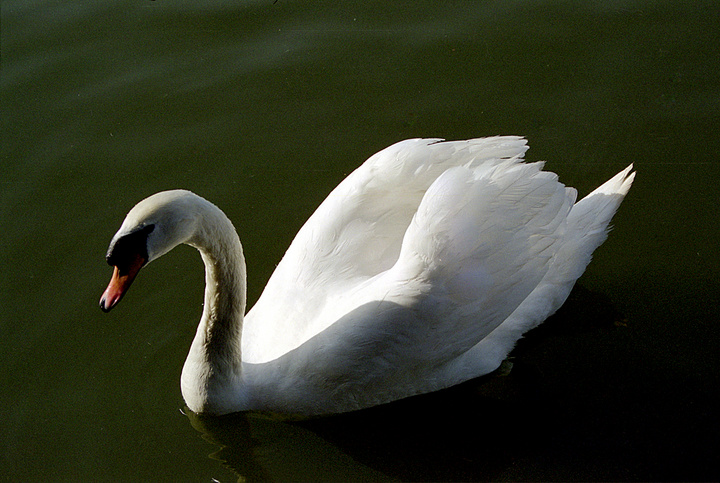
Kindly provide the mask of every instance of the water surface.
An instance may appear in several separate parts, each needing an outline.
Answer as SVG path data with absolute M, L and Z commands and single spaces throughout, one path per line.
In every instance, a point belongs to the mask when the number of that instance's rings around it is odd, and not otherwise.
M 236 481 L 240 476 L 252 479 L 454 480 L 717 479 L 719 266 L 717 219 L 720 139 L 720 8 L 716 2 L 368 2 L 76 1 L 2 1 L 0 222 L 1 230 L 0 378 L 3 419 L 2 472 L 9 481 Z M 542 160 L 583 195 L 631 162 L 638 170 L 636 183 L 613 223 L 615 227 L 564 309 L 517 348 L 510 375 L 484 378 L 452 390 L 346 416 L 289 425 L 244 414 L 214 421 L 183 415 L 179 373 L 202 308 L 203 266 L 193 249 L 181 248 L 146 269 L 119 308 L 106 316 L 96 305 L 111 272 L 102 259 L 110 238 L 133 203 L 159 190 L 182 187 L 195 191 L 222 207 L 238 227 L 248 260 L 250 302 L 254 301 L 298 228 L 337 183 L 368 156 L 391 143 L 409 137 L 463 138 L 516 133 L 530 138 L 529 160 Z

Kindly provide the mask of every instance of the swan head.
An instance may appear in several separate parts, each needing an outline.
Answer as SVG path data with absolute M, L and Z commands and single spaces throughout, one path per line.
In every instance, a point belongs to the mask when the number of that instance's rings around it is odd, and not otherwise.
M 108 264 L 114 267 L 112 278 L 100 301 L 100 308 L 107 312 L 116 305 L 127 291 L 142 267 L 163 255 L 179 244 L 188 242 L 196 231 L 199 217 L 197 207 L 202 198 L 188 191 L 182 190 L 175 190 L 157 193 L 138 203 L 127 215 L 120 228 L 111 240 L 106 257 Z

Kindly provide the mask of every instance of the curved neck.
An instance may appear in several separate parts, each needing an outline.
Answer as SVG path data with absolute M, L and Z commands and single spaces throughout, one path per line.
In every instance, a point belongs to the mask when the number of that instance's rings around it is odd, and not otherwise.
M 239 238 L 233 225 L 221 210 L 203 199 L 197 216 L 198 224 L 194 234 L 187 243 L 199 250 L 205 265 L 206 281 L 203 314 L 184 367 L 181 381 L 183 395 L 188 406 L 194 411 L 219 412 L 225 403 L 225 393 L 232 391 L 232 387 L 240 379 L 242 325 L 246 302 L 246 266 Z

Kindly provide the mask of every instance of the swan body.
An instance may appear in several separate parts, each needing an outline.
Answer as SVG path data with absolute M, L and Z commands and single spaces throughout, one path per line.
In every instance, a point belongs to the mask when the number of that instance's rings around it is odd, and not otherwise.
M 103 310 L 111 310 L 125 293 L 140 269 L 182 242 L 198 248 L 205 264 L 206 280 L 204 311 L 183 369 L 181 387 L 187 406 L 195 412 L 217 414 L 248 410 L 313 415 L 351 411 L 450 386 L 496 370 L 523 333 L 541 323 L 561 306 L 597 248 L 607 236 L 608 224 L 633 182 L 631 165 L 576 204 L 576 191 L 559 183 L 556 174 L 542 171 L 543 163 L 524 163 L 522 157 L 528 146 L 523 138 L 507 136 L 448 142 L 438 139 L 413 139 L 399 142 L 374 155 L 338 185 L 299 231 L 254 307 L 245 315 L 245 260 L 235 227 L 219 208 L 187 190 L 160 192 L 140 202 L 130 212 L 109 245 L 107 261 L 116 268 L 100 303 Z

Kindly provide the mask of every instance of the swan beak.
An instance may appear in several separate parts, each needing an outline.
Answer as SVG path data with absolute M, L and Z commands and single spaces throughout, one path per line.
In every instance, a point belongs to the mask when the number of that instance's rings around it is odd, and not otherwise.
M 115 266 L 111 279 L 100 300 L 100 308 L 105 312 L 109 312 L 114 306 L 118 304 L 147 260 L 139 254 L 126 269 L 121 269 Z

